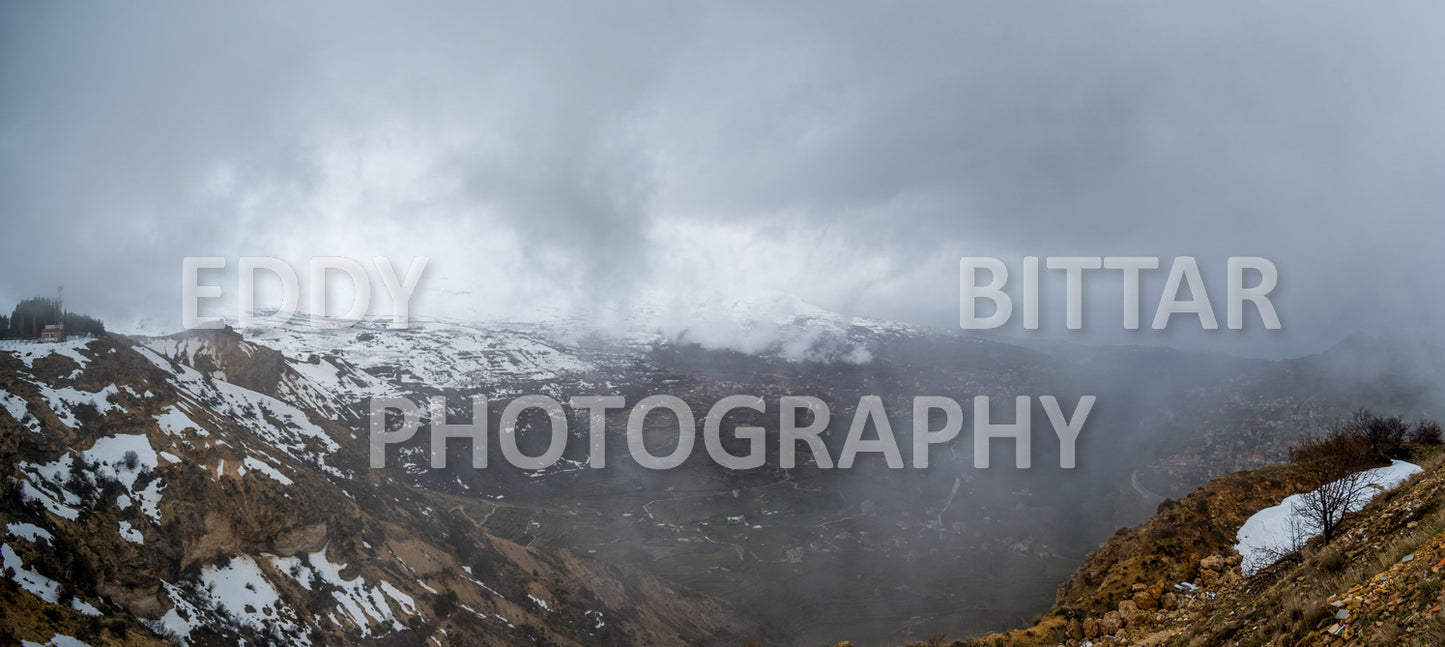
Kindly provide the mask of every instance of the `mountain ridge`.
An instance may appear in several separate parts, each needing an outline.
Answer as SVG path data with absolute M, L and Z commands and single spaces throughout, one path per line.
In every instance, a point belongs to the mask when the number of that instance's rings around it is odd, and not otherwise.
M 8 456 L 6 480 L 13 493 L 4 507 L 6 583 L 37 595 L 42 607 L 17 603 L 8 614 L 38 612 L 42 622 L 6 625 L 14 639 L 46 641 L 54 634 L 72 635 L 101 644 L 152 644 L 157 636 L 193 646 L 243 640 L 297 644 L 386 643 L 397 636 L 422 633 L 453 644 L 544 640 L 556 644 L 690 641 L 750 626 L 705 597 L 617 566 L 583 563 L 561 551 L 537 553 L 464 521 L 455 501 L 367 472 L 351 431 L 331 420 L 315 419 L 275 398 L 219 379 L 223 376 L 280 392 L 285 364 L 244 348 L 224 331 L 178 337 L 174 355 L 211 369 L 207 374 L 120 337 L 74 341 L 27 362 L 0 353 L 0 385 L 39 425 L 34 430 L 11 416 L 0 416 L 0 447 Z M 237 352 L 262 365 L 242 380 Z M 123 440 L 138 455 L 101 450 Z M 71 391 L 104 396 L 70 399 Z

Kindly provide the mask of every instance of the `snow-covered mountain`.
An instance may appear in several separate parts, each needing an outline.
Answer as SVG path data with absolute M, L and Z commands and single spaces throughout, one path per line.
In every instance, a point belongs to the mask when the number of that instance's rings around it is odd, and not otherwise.
M 583 386 L 633 364 L 659 345 L 687 346 L 782 358 L 787 361 L 866 363 L 872 358 L 870 347 L 884 340 L 923 334 L 915 328 L 895 323 L 836 314 L 783 294 L 767 299 L 690 305 L 686 308 L 656 304 L 641 305 L 623 315 L 563 316 L 541 321 L 470 321 L 413 317 L 405 328 L 394 328 L 390 317 L 372 318 L 343 329 L 314 324 L 303 315 L 281 324 L 239 330 L 246 343 L 239 348 L 248 355 L 258 347 L 278 351 L 306 383 L 282 386 L 289 394 L 332 412 L 337 400 L 353 402 L 370 396 L 453 390 L 499 394 L 516 393 L 527 387 L 563 383 Z M 206 335 L 139 335 L 141 344 L 161 355 L 188 365 L 217 353 Z M 224 369 L 216 376 L 227 379 Z
M 1 608 L 11 617 L 43 618 L 12 637 L 40 642 L 53 636 L 118 636 L 111 644 L 412 644 L 690 644 L 763 638 L 818 643 L 843 637 L 901 643 L 917 625 L 914 616 L 955 621 L 976 631 L 996 625 L 995 611 L 957 605 L 990 594 L 1000 557 L 1019 581 L 1010 609 L 1038 609 L 1054 594 L 1051 574 L 1071 567 L 1134 512 L 1156 507 L 1130 479 L 1142 473 L 1156 492 L 1165 481 L 1138 462 L 1148 448 L 1170 448 L 1168 465 L 1217 474 L 1210 447 L 1257 467 L 1304 426 L 1354 406 L 1355 383 L 1280 380 L 1305 366 L 1126 348 L 1073 349 L 1066 354 L 851 317 L 784 298 L 679 310 L 659 307 L 622 318 L 569 316 L 528 323 L 417 319 L 405 330 L 374 319 L 343 330 L 314 327 L 300 318 L 280 327 L 73 340 L 56 344 L 0 341 L 0 444 L 7 495 L 0 507 Z M 502 400 L 527 392 L 554 396 L 674 394 L 699 409 L 736 393 L 817 395 L 841 412 L 822 436 L 837 446 L 860 394 L 883 394 L 891 407 L 917 394 L 1002 396 L 1086 390 L 1109 404 L 1080 446 L 1080 469 L 1068 474 L 975 470 L 963 437 L 924 471 L 779 469 L 776 462 L 739 473 L 702 460 L 658 473 L 621 459 L 629 450 L 618 414 L 606 425 L 610 469 L 586 469 L 589 442 L 577 437 L 553 469 L 431 469 L 427 424 L 380 471 L 367 467 L 367 401 L 376 396 L 445 397 L 457 423 L 471 394 Z M 876 590 L 908 591 L 875 615 L 864 614 Z M 1181 412 L 1166 425 L 1143 424 L 1156 401 Z M 463 467 L 468 445 L 455 441 L 446 453 Z M 868 586 L 838 588 L 840 568 Z M 765 415 L 758 422 L 773 445 L 778 423 Z M 1396 380 L 1393 395 L 1425 392 Z
M 119 645 L 192 644 L 510 644 L 542 642 L 574 645 L 694 642 L 748 626 L 718 602 L 613 565 L 582 563 L 564 551 L 536 551 L 492 535 L 481 521 L 499 507 L 417 489 L 365 468 L 365 443 L 354 420 L 343 421 L 356 395 L 393 392 L 392 375 L 373 376 L 346 358 L 380 368 L 406 357 L 395 341 L 315 349 L 333 359 L 293 359 L 225 329 L 133 340 L 117 336 L 52 343 L 0 341 L 0 450 L 6 495 L 0 501 L 0 551 L 5 577 L 0 579 L 0 606 L 7 617 L 27 620 L 0 626 L 0 640 Z M 444 373 L 411 373 L 428 377 L 499 376 L 537 369 L 491 361 L 484 355 Z M 540 344 L 513 356 L 546 357 Z M 438 339 L 403 337 L 420 346 Z M 417 335 L 460 335 L 423 329 Z M 559 354 L 555 366 L 575 366 Z

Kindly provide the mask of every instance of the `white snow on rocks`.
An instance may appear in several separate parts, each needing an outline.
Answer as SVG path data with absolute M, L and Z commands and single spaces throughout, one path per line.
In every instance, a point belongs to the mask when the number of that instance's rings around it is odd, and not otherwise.
M 1242 573 L 1250 575 L 1269 566 L 1292 547 L 1322 531 L 1313 521 L 1299 511 L 1307 494 L 1296 494 L 1285 498 L 1280 504 L 1257 512 L 1246 521 L 1237 533 L 1238 542 L 1234 548 L 1242 557 Z M 1364 472 L 1365 483 L 1379 487 L 1364 487 L 1357 498 L 1347 508 L 1346 513 L 1355 511 L 1363 507 L 1378 493 L 1396 486 L 1423 468 L 1403 461 L 1395 460 L 1389 465 Z
M 27 480 L 21 479 L 22 496 L 27 500 L 38 500 L 51 513 L 68 520 L 75 520 L 78 516 L 78 511 L 58 501 L 48 493 L 42 491 Z
M 43 644 L 30 641 L 21 641 L 22 647 L 90 647 L 89 644 L 67 635 L 59 634 L 55 634 L 50 640 Z
M 14 575 L 10 578 L 21 588 L 49 603 L 56 604 L 60 598 L 61 586 L 53 580 L 27 567 L 21 557 L 7 544 L 0 544 L 0 570 L 7 570 Z M 101 613 L 92 605 L 75 596 L 70 604 L 72 608 L 87 615 L 97 616 Z
M 138 544 L 144 544 L 144 538 L 138 529 L 135 529 L 127 520 L 120 520 L 118 523 L 120 536 L 127 541 Z
M 117 394 L 119 389 L 112 384 L 94 393 L 88 392 L 71 387 L 50 387 L 39 383 L 40 392 L 47 405 L 66 426 L 73 428 L 79 427 L 79 422 L 73 413 L 77 408 L 86 405 L 93 406 L 101 416 L 115 410 L 120 410 L 119 406 L 109 401 L 110 396 Z
M 330 563 L 324 550 L 309 554 L 304 562 L 300 557 L 271 557 L 273 564 L 280 570 L 291 575 L 306 589 L 311 590 L 315 579 L 333 586 L 332 595 L 350 623 L 358 628 L 363 636 L 369 636 L 374 623 L 387 623 L 395 632 L 406 628 L 400 622 L 388 599 L 395 603 L 400 611 L 412 615 L 418 612 L 413 598 L 385 581 L 370 587 L 361 576 L 348 580 L 339 575 L 346 565 Z
M 123 485 L 128 494 L 127 501 L 132 500 L 155 522 L 160 522 L 161 478 L 152 478 L 145 488 L 136 491 L 136 482 L 142 471 L 156 468 L 158 456 L 144 434 L 135 434 L 99 438 L 89 450 L 65 454 L 53 461 L 43 464 L 21 462 L 18 468 L 29 477 L 21 483 L 26 497 L 40 500 L 51 512 L 68 519 L 74 520 L 78 513 L 71 507 L 86 504 L 69 486 L 73 471 L 93 484 L 105 479 L 113 480 Z M 75 470 L 77 458 L 93 466 L 93 470 Z M 126 458 L 130 452 L 135 452 L 135 463 L 128 465 Z
M 48 540 L 54 539 L 50 532 L 33 524 L 27 523 L 9 523 L 7 526 L 7 531 L 14 536 L 22 538 L 33 543 L 41 538 Z
M 18 395 L 7 391 L 0 391 L 0 408 L 7 412 L 11 417 L 22 424 L 27 430 L 38 433 L 40 429 L 39 421 L 29 412 L 28 403 Z
M 207 432 L 191 419 L 175 405 L 171 405 L 154 417 L 160 429 L 170 435 L 182 435 L 188 428 L 202 435 L 207 435 Z
M 292 480 L 284 475 L 274 467 L 253 457 L 246 457 L 243 462 L 245 467 L 259 472 L 287 486 L 294 484 Z
M 42 342 L 31 340 L 8 340 L 0 341 L 0 352 L 7 352 L 23 362 L 27 368 L 34 368 L 34 362 L 38 359 L 54 355 L 62 355 L 75 361 L 82 370 L 91 360 L 79 351 L 85 348 L 95 339 L 85 336 L 71 337 L 63 342 Z
M 38 643 L 31 641 L 21 641 L 22 647 L 90 647 L 89 644 L 67 635 L 59 634 L 54 634 L 50 640 L 45 643 Z
M 265 577 L 259 565 L 250 556 L 240 555 L 231 558 L 225 565 L 204 567 L 196 581 L 180 583 L 162 582 L 174 605 L 154 626 L 174 633 L 184 645 L 189 635 L 195 628 L 211 623 L 209 619 L 221 614 L 239 627 L 248 627 L 258 630 L 279 630 L 287 635 L 289 644 L 310 644 L 294 610 L 285 604 Z
M 500 324 L 424 321 L 413 318 L 409 329 L 389 329 L 384 322 L 367 321 L 352 328 L 335 330 L 317 329 L 302 324 L 250 330 L 244 332 L 249 340 L 274 348 L 295 362 L 289 365 L 320 387 L 356 398 L 384 394 L 391 389 L 371 375 L 382 375 L 396 383 L 415 383 L 440 388 L 462 388 L 530 380 L 548 380 L 595 370 L 595 365 L 579 357 L 575 350 L 524 327 Z M 325 353 L 329 357 L 310 364 L 313 354 Z M 361 369 L 342 371 L 343 366 Z
M 238 424 L 249 431 L 267 446 L 281 449 L 296 458 L 335 476 L 345 477 L 339 470 L 325 463 L 325 457 L 339 450 L 340 446 L 323 430 L 312 422 L 303 411 L 281 400 L 218 379 L 208 378 L 192 368 L 177 364 L 144 346 L 135 346 L 136 350 L 158 367 L 174 375 L 172 383 L 183 391 L 188 413 L 173 405 L 157 417 L 158 424 L 166 433 L 179 434 L 189 428 L 199 435 L 209 435 L 205 419 L 198 423 L 197 417 L 212 416 Z
M 90 449 L 80 453 L 89 461 L 97 464 L 96 475 L 115 479 L 124 485 L 127 490 L 132 490 L 140 471 L 147 469 L 154 470 L 158 464 L 158 455 L 144 434 L 135 434 L 98 438 Z M 135 452 L 135 463 L 130 465 L 125 464 L 128 452 Z

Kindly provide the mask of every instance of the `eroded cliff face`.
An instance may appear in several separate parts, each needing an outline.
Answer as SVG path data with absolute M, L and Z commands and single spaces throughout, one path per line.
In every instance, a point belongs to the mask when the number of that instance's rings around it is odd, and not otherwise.
M 711 641 L 750 632 L 749 623 L 715 600 L 616 566 L 581 560 L 562 550 L 543 552 L 490 535 L 484 521 L 500 504 L 415 489 L 365 467 L 365 442 L 353 425 L 355 405 L 308 376 L 304 365 L 222 329 L 138 342 L 117 336 L 44 345 L 17 341 L 0 356 L 0 446 L 6 494 L 0 507 L 5 578 L 0 578 L 0 631 L 9 640 L 44 642 L 59 634 L 97 645 L 234 644 L 238 639 L 270 644 L 677 644 Z M 366 387 L 366 375 L 356 375 L 352 384 Z M 348 379 L 333 363 L 331 378 Z

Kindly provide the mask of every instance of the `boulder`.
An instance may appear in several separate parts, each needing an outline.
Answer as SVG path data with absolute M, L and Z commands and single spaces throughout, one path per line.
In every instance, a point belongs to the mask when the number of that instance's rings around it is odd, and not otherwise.
M 1109 611 L 1100 622 L 1100 631 L 1104 634 L 1111 635 L 1120 631 L 1124 625 L 1124 621 L 1122 615 L 1117 611 Z
M 1122 618 L 1125 627 L 1131 627 L 1137 626 L 1146 623 L 1149 617 L 1149 612 L 1142 609 L 1132 600 L 1126 600 L 1119 603 L 1118 612 Z
M 1201 570 L 1217 571 L 1222 571 L 1228 566 L 1228 562 L 1223 556 L 1217 555 L 1212 555 L 1201 559 L 1200 564 Z

